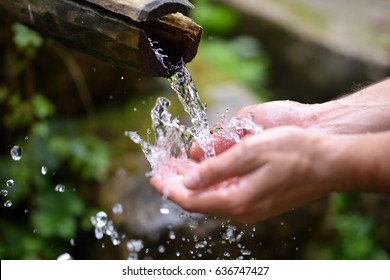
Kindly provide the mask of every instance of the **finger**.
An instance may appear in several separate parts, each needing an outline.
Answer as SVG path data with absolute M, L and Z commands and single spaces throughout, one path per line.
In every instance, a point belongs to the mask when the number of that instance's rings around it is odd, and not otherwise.
M 256 168 L 261 166 L 262 157 L 255 151 L 256 145 L 252 145 L 253 141 L 243 141 L 243 142 L 232 147 L 228 150 L 214 158 L 209 159 L 202 162 L 184 175 L 183 182 L 186 187 L 190 189 L 197 189 L 211 186 L 234 177 L 240 176 L 251 171 Z
M 221 136 L 223 135 L 213 135 L 212 137 L 213 139 L 214 147 L 216 155 L 217 155 L 223 152 L 235 144 L 236 144 L 236 141 L 232 139 L 226 139 L 228 138 Z M 190 157 L 196 161 L 200 161 L 204 159 L 204 152 L 203 150 L 197 142 L 196 142 L 191 146 L 190 151 Z
M 239 190 L 232 184 L 224 184 L 200 190 L 190 190 L 183 185 L 179 180 L 172 180 L 166 177 L 162 178 L 152 177 L 151 184 L 154 185 L 159 192 L 165 195 L 171 200 L 189 212 L 195 212 L 220 216 L 231 216 L 236 207 L 238 195 L 234 194 Z

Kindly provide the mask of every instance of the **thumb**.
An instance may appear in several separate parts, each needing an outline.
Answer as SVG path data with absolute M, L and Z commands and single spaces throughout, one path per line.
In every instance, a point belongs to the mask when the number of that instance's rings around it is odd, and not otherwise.
M 226 151 L 213 158 L 202 161 L 196 166 L 192 168 L 186 173 L 184 174 L 183 183 L 188 189 L 198 189 L 212 186 L 216 184 L 247 173 L 256 168 L 257 162 L 254 158 L 253 153 L 247 153 L 242 149 L 245 149 L 244 145 L 238 144 L 240 145 L 235 145 Z

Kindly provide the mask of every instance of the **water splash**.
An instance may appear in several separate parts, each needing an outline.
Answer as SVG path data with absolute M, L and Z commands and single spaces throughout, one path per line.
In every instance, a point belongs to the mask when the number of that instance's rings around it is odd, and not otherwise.
M 173 181 L 181 179 L 169 165 L 171 159 L 183 159 L 180 164 L 189 158 L 189 150 L 195 140 L 203 151 L 206 159 L 216 156 L 214 144 L 215 134 L 219 137 L 238 144 L 244 134 L 255 134 L 261 132 L 262 128 L 253 122 L 253 116 L 239 117 L 228 120 L 222 115 L 218 126 L 211 128 L 207 116 L 207 105 L 201 101 L 191 76 L 183 62 L 175 66 L 175 72 L 169 79 L 172 88 L 176 93 L 185 111 L 190 116 L 191 126 L 182 125 L 177 117 L 173 117 L 169 110 L 171 103 L 167 98 L 161 97 L 157 98 L 155 105 L 151 111 L 152 128 L 147 130 L 145 139 L 136 131 L 126 131 L 125 135 L 131 139 L 134 143 L 139 144 L 146 158 L 149 162 L 152 170 L 149 174 L 156 176 L 173 177 Z M 224 224 L 220 244 L 227 244 L 236 243 L 241 253 L 240 259 L 252 253 L 239 243 L 244 235 L 244 231 L 237 231 L 236 227 L 229 224 Z M 193 258 L 201 258 L 212 253 L 215 242 L 210 239 L 199 240 L 194 234 L 194 246 L 190 252 Z M 189 229 L 193 231 L 199 227 L 199 219 L 191 217 L 188 213 L 184 213 L 179 216 L 186 220 Z M 164 215 L 171 214 L 165 201 L 169 196 L 169 192 L 164 192 L 162 205 L 159 212 Z M 167 57 L 163 55 L 161 49 L 156 49 L 156 55 L 164 63 Z M 170 228 L 168 235 L 170 241 L 176 240 L 176 233 Z M 128 259 L 138 259 L 138 252 L 130 250 Z M 161 254 L 165 253 L 168 249 L 163 245 L 159 245 L 156 250 Z M 231 252 L 225 252 L 223 257 L 231 257 Z M 189 238 L 182 237 L 182 242 L 190 242 Z M 177 252 L 176 257 L 181 256 L 181 252 Z
M 141 136 L 136 132 L 126 130 L 125 135 L 129 137 L 133 142 L 140 145 L 142 150 L 150 164 L 153 171 L 159 171 L 166 161 L 171 157 L 180 158 L 187 158 L 187 154 L 192 138 L 192 132 L 186 127 L 179 124 L 179 120 L 176 118 L 172 119 L 172 115 L 170 114 L 169 109 L 171 102 L 167 99 L 163 97 L 159 97 L 156 101 L 155 105 L 151 112 L 152 126 L 154 133 L 154 138 L 155 142 L 153 145 L 150 141 L 150 137 L 151 131 L 148 131 L 148 140 L 143 140 Z
M 206 158 L 209 158 L 215 156 L 214 144 L 212 140 L 207 115 L 207 110 L 206 105 L 201 100 L 192 78 L 186 66 L 182 62 L 177 68 L 176 73 L 169 78 L 172 88 L 176 93 L 184 109 L 190 116 L 193 127 L 191 128 L 192 134 L 203 150 Z
M 151 111 L 152 129 L 147 132 L 147 140 L 142 139 L 138 132 L 130 131 L 126 131 L 125 135 L 129 137 L 133 142 L 140 145 L 142 150 L 150 164 L 152 169 L 152 175 L 157 175 L 161 174 L 161 170 L 170 158 L 186 159 L 190 158 L 188 152 L 194 140 L 198 143 L 200 147 L 203 151 L 206 159 L 216 156 L 212 134 L 219 133 L 221 137 L 232 141 L 239 142 L 243 130 L 248 131 L 253 134 L 261 131 L 262 129 L 252 121 L 253 116 L 237 118 L 230 120 L 222 119 L 220 125 L 211 131 L 207 116 L 207 110 L 206 106 L 201 100 L 194 84 L 192 78 L 183 62 L 178 66 L 174 75 L 169 79 L 172 88 L 177 94 L 179 100 L 183 106 L 184 110 L 189 114 L 192 124 L 193 125 L 189 127 L 181 125 L 178 118 L 173 118 L 169 110 L 171 103 L 167 98 L 161 97 L 157 98 L 156 103 Z M 154 131 L 154 143 L 151 142 L 150 136 Z M 168 176 L 166 168 L 164 169 L 164 176 Z

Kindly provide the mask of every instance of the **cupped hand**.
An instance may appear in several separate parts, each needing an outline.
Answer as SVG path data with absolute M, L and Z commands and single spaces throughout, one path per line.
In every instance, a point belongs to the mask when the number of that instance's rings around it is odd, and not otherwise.
M 316 117 L 316 105 L 303 104 L 301 103 L 290 101 L 274 101 L 255 105 L 251 105 L 243 108 L 236 113 L 232 118 L 249 118 L 263 129 L 267 129 L 278 126 L 294 126 L 306 128 L 315 123 Z M 219 154 L 237 143 L 232 139 L 226 139 L 224 136 L 217 132 L 212 135 L 215 145 L 216 154 Z M 196 142 L 191 147 L 190 152 L 191 158 L 198 161 L 202 160 L 204 156 L 204 152 Z M 243 130 L 238 132 L 239 138 L 244 138 L 252 133 L 250 132 Z M 223 124 L 216 124 L 214 128 L 223 126 Z
M 323 145 L 323 134 L 311 133 L 303 129 L 295 127 L 279 127 L 266 130 L 262 133 L 247 137 L 241 142 L 215 157 L 198 163 L 191 161 L 174 160 L 169 166 L 174 168 L 177 176 L 154 176 L 150 182 L 162 193 L 169 193 L 169 198 L 188 211 L 205 213 L 234 219 L 246 223 L 253 223 L 287 211 L 324 195 L 331 191 L 330 187 L 335 181 L 336 172 L 332 169 L 327 157 L 330 153 L 327 145 Z M 186 164 L 186 168 L 182 168 L 182 164 Z

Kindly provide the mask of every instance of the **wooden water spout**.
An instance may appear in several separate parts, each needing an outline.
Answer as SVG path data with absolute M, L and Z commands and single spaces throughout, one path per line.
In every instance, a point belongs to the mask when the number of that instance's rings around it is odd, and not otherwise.
M 181 14 L 194 7 L 188 0 L 54 0 L 0 0 L 0 9 L 11 15 L 17 20 L 35 29 L 43 34 L 54 38 L 70 46 L 122 67 L 128 68 L 148 75 L 168 77 L 172 74 L 173 69 L 168 69 L 156 55 L 152 47 L 151 42 L 156 46 L 163 49 L 164 54 L 168 55 L 170 64 L 182 60 L 187 63 L 195 57 L 201 36 L 201 27 L 187 17 Z

